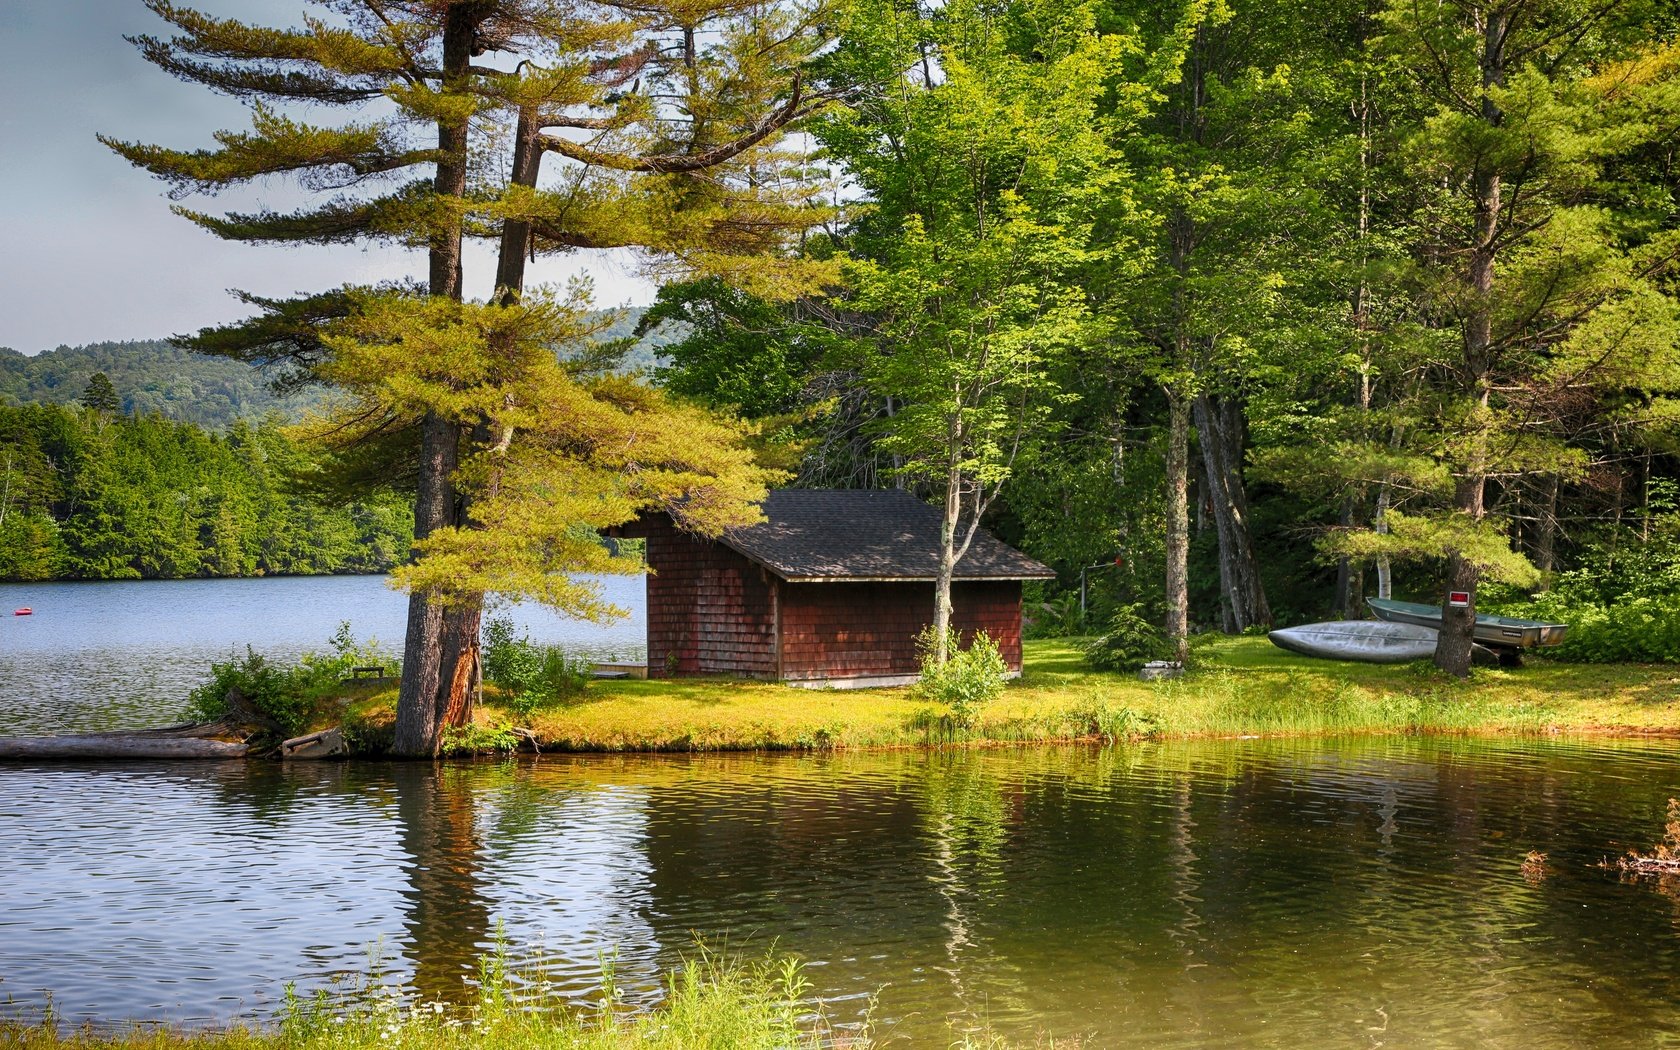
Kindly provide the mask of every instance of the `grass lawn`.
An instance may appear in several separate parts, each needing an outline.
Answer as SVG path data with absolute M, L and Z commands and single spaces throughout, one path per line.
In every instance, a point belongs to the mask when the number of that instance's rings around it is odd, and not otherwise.
M 902 688 L 871 690 L 811 690 L 736 680 L 608 681 L 593 683 L 582 699 L 537 712 L 531 725 L 545 750 L 607 751 L 920 746 L 929 744 L 1074 740 L 1099 736 L 1115 738 L 1410 732 L 1554 733 L 1559 732 L 1680 732 L 1680 665 L 1568 665 L 1535 660 L 1521 669 L 1476 669 L 1468 681 L 1458 681 L 1424 665 L 1380 666 L 1315 660 L 1279 651 L 1263 638 L 1222 638 L 1198 650 L 1199 667 L 1179 681 L 1146 683 L 1128 675 L 1092 671 L 1083 665 L 1076 640 L 1039 640 L 1026 643 L 1024 673 L 967 733 L 953 729 L 945 709 Z M 477 716 L 486 724 L 509 720 L 491 702 Z

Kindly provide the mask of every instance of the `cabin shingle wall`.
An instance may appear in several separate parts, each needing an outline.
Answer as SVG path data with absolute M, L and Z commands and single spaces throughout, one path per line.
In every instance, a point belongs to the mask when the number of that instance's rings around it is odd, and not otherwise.
M 835 583 L 781 584 L 782 678 L 793 680 L 857 677 L 887 677 L 917 674 L 920 669 L 915 639 L 932 621 L 934 590 L 932 583 Z M 953 584 L 953 626 L 968 643 L 976 629 L 983 629 L 995 639 L 1011 672 L 1021 670 L 1020 585 L 1019 581 L 972 581 Z
M 680 533 L 666 521 L 653 521 L 636 530 L 647 542 L 647 562 L 654 571 L 647 579 L 648 661 L 650 678 L 708 674 L 765 677 L 775 676 L 775 635 L 776 581 L 763 569 L 720 544 Z

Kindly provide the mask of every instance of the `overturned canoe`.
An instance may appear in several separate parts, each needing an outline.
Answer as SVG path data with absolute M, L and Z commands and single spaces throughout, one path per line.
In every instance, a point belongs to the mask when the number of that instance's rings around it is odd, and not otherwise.
M 1314 657 L 1374 663 L 1400 663 L 1432 658 L 1439 638 L 1437 630 L 1413 625 L 1380 621 L 1333 621 L 1270 631 L 1268 636 L 1274 645 L 1292 652 Z
M 1473 638 L 1476 643 L 1493 648 L 1516 649 L 1562 645 L 1568 630 L 1566 625 L 1480 614 L 1475 617 Z M 1367 604 L 1378 618 L 1385 621 L 1439 629 L 1442 621 L 1442 610 L 1440 606 L 1373 598 L 1367 598 Z

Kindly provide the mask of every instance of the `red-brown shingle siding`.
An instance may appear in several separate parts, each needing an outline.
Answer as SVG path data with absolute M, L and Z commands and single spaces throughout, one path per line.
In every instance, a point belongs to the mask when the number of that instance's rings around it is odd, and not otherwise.
M 761 568 L 722 545 L 679 532 L 666 521 L 643 521 L 635 531 L 647 540 L 647 563 L 654 570 L 647 583 L 649 677 L 711 674 L 768 677 L 775 676 L 775 582 Z
M 912 675 L 920 671 L 915 639 L 932 620 L 933 590 L 932 583 L 835 583 L 781 584 L 782 678 L 797 679 Z M 1022 587 L 1018 581 L 957 582 L 953 588 L 953 625 L 968 642 L 976 629 L 985 629 L 998 644 L 1010 671 L 1021 669 L 1020 607 Z

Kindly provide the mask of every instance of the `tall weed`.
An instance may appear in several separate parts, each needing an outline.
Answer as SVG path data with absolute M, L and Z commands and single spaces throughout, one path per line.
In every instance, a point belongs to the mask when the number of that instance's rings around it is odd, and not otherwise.
M 522 634 L 516 634 L 512 620 L 497 616 L 486 623 L 483 634 L 483 667 L 485 679 L 508 691 L 503 703 L 518 719 L 527 720 L 540 708 L 580 696 L 586 688 L 593 668 L 587 660 L 570 656 L 559 647 L 538 645 Z

